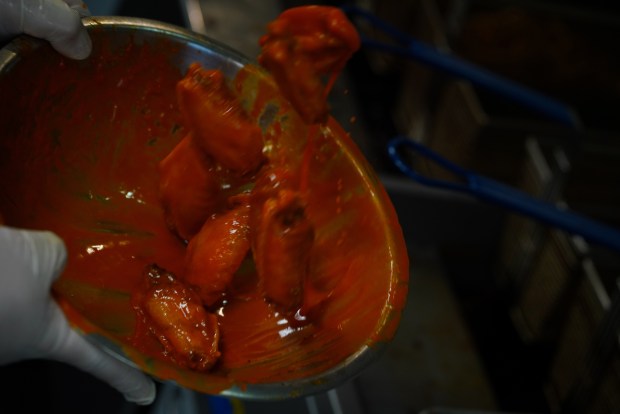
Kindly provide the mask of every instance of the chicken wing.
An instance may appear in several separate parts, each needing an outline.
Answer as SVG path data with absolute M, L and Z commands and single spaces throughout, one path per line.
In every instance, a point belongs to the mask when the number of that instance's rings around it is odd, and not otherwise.
M 248 117 L 237 96 L 229 87 L 222 72 L 218 70 L 206 70 L 196 63 L 192 63 L 187 74 L 177 85 L 177 98 L 180 110 L 185 119 L 188 128 L 194 132 L 197 143 L 217 162 L 227 169 L 243 174 L 254 171 L 259 167 L 263 159 L 262 151 L 263 147 L 262 133 L 258 124 Z
M 213 216 L 206 221 L 197 235 L 192 239 L 188 245 L 186 256 L 186 270 L 182 279 L 188 284 L 195 287 L 203 302 L 210 307 L 222 298 L 235 273 L 250 250 L 249 225 L 250 204 L 245 196 L 245 200 L 239 200 L 237 205 L 227 212 Z
M 225 200 L 221 196 L 221 183 L 215 169 L 196 145 L 190 132 L 159 164 L 159 191 L 167 225 L 173 231 L 184 240 L 190 240 L 200 229 L 207 218 L 220 208 Z
M 199 371 L 207 371 L 214 365 L 220 355 L 218 347 L 220 333 L 216 316 L 207 312 L 203 306 L 198 295 L 176 279 L 174 275 L 155 265 L 149 265 L 145 271 L 148 289 L 140 295 L 135 305 L 138 312 L 143 318 L 150 332 L 154 334 L 165 349 L 165 355 L 169 357 L 180 366 Z
M 261 52 L 257 61 L 271 72 L 284 96 L 288 99 L 306 123 L 312 124 L 326 122 L 328 114 L 327 96 L 335 80 L 351 56 L 360 46 L 360 38 L 354 26 L 339 8 L 326 6 L 302 6 L 286 10 L 275 20 L 268 25 L 266 34 L 260 38 Z M 326 75 L 328 79 L 324 85 L 321 77 Z
M 314 239 L 314 228 L 306 216 L 304 200 L 297 191 L 283 189 L 278 191 L 261 205 L 255 207 L 259 209 L 256 226 L 252 228 L 253 248 L 253 255 L 260 284 L 266 298 L 275 304 L 280 310 L 286 314 L 294 313 L 301 307 L 303 299 L 303 287 L 306 280 L 309 267 L 310 254 Z

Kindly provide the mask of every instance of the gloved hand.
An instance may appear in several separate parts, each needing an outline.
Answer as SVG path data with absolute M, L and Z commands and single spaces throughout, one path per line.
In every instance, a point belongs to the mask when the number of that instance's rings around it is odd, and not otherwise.
M 152 380 L 138 370 L 123 363 L 102 351 L 71 328 L 62 311 L 51 295 L 51 285 L 63 270 L 66 259 L 66 249 L 61 239 L 53 233 L 18 229 L 2 226 L 0 230 L 0 339 L 0 365 L 26 359 L 43 358 L 67 363 L 93 375 L 120 391 L 128 401 L 143 405 L 151 404 L 155 397 L 155 386 Z
M 91 40 L 85 28 L 81 22 L 81 18 L 90 14 L 85 4 L 80 0 L 0 0 L 0 42 L 5 41 L 16 35 L 23 33 L 36 37 L 48 40 L 55 49 L 67 57 L 75 59 L 84 59 L 90 54 L 92 47 Z

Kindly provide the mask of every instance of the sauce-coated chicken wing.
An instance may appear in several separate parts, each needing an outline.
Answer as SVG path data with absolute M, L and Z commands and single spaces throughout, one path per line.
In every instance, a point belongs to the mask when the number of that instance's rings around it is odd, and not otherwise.
M 253 255 L 261 287 L 267 299 L 275 303 L 280 310 L 287 314 L 294 313 L 301 307 L 303 299 L 303 287 L 306 280 L 309 267 L 310 254 L 314 239 L 314 228 L 306 216 L 305 211 L 305 205 L 299 193 L 292 190 L 284 189 L 278 191 L 261 205 L 256 207 L 259 211 L 256 226 L 252 228 L 253 248 Z
M 335 80 L 351 56 L 360 46 L 360 38 L 355 28 L 339 8 L 324 6 L 303 6 L 286 10 L 275 20 L 268 25 L 266 34 L 260 39 L 261 53 L 258 58 L 259 63 L 271 72 L 284 96 L 289 100 L 305 122 L 310 124 L 326 122 L 329 111 L 327 96 Z M 321 76 L 329 77 L 325 86 Z
M 197 371 L 207 371 L 215 364 L 220 355 L 218 348 L 220 334 L 216 316 L 207 312 L 203 306 L 197 294 L 185 286 L 170 273 L 155 265 L 151 265 L 146 268 L 145 274 L 149 288 L 140 294 L 135 304 L 139 314 L 143 316 L 146 325 L 164 347 L 166 355 L 173 359 L 179 365 Z
M 198 232 L 207 218 L 217 210 L 224 200 L 221 196 L 221 183 L 215 169 L 197 146 L 191 133 L 178 143 L 175 147 L 159 164 L 159 191 L 167 225 L 173 231 L 182 239 L 189 240 Z
M 204 303 L 210 307 L 222 298 L 235 273 L 250 250 L 249 223 L 250 205 L 245 196 L 245 200 L 240 200 L 237 205 L 227 212 L 213 216 L 206 221 L 199 232 L 189 243 L 186 256 L 186 269 L 183 278 L 186 283 L 194 286 Z
M 188 73 L 177 85 L 177 97 L 180 110 L 185 119 L 186 125 L 195 134 L 196 142 L 217 162 L 227 169 L 243 174 L 254 171 L 259 167 L 263 160 L 262 150 L 263 146 L 262 132 L 257 123 L 251 120 L 243 108 L 238 98 L 226 83 L 226 79 L 221 71 L 205 69 L 195 63 L 190 66 Z

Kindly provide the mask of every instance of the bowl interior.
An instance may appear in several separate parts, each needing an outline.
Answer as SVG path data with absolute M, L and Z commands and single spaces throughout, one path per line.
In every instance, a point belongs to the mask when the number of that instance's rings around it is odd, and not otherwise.
M 358 372 L 374 358 L 395 333 L 407 291 L 408 263 L 402 233 L 393 208 L 375 173 L 342 128 L 332 119 L 314 143 L 315 152 L 309 165 L 309 216 L 317 228 L 313 269 L 326 288 L 336 291 L 314 323 L 303 329 L 283 328 L 267 303 L 238 304 L 219 315 L 222 332 L 222 359 L 214 371 L 204 375 L 178 368 L 159 356 L 157 344 L 137 348 L 131 340 L 136 320 L 130 297 L 140 282 L 144 266 L 155 262 L 173 272 L 181 270 L 185 248 L 166 228 L 157 192 L 157 164 L 186 133 L 176 105 L 175 86 L 192 62 L 222 70 L 243 97 L 245 107 L 263 129 L 266 144 L 285 153 L 292 164 L 300 162 L 309 131 L 283 100 L 269 77 L 236 52 L 202 36 L 158 22 L 126 18 L 98 18 L 85 21 L 95 45 L 92 55 L 84 61 L 73 61 L 60 56 L 44 42 L 26 37 L 18 38 L 0 52 L 0 88 L 6 109 L 0 113 L 0 210 L 7 226 L 53 230 L 65 240 L 69 256 L 65 271 L 53 288 L 70 321 L 83 333 L 116 356 L 162 380 L 171 380 L 198 391 L 250 398 L 281 398 L 326 390 Z

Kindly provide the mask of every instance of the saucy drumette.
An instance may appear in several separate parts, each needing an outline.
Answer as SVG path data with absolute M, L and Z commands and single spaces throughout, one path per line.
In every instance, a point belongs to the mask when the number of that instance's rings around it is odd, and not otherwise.
M 298 180 L 295 174 L 283 166 L 268 165 L 261 170 L 252 194 L 251 229 L 252 251 L 261 289 L 267 300 L 271 301 L 282 314 L 291 318 L 300 309 L 303 302 L 303 289 L 309 270 L 311 251 L 314 240 L 314 228 L 305 212 L 306 207 L 304 199 L 298 189 Z
M 153 263 L 145 268 L 144 275 L 145 289 L 139 291 L 138 295 L 133 298 L 134 306 L 139 317 L 138 322 L 143 328 L 136 329 L 139 335 L 144 328 L 156 337 L 164 348 L 164 355 L 171 359 L 180 366 L 199 371 L 207 371 L 214 365 L 220 355 L 218 347 L 220 333 L 216 316 L 206 311 L 199 296 L 191 289 L 181 282 L 171 273 Z
M 180 110 L 187 126 L 194 134 L 197 144 L 222 167 L 240 174 L 246 174 L 257 170 L 263 160 L 263 144 L 262 133 L 259 125 L 250 118 L 243 108 L 237 96 L 227 84 L 224 74 L 219 70 L 206 70 L 196 63 L 192 63 L 185 77 L 177 84 L 177 98 Z
M 221 208 L 225 201 L 221 190 L 225 181 L 223 175 L 219 173 L 216 166 L 212 160 L 198 148 L 192 133 L 188 133 L 158 165 L 158 169 L 160 177 L 159 184 L 160 199 L 164 210 L 164 218 L 169 229 L 175 233 L 183 240 L 190 240 L 199 232 L 205 220 Z
M 206 306 L 212 306 L 223 300 L 234 275 L 250 250 L 250 228 L 249 223 L 250 211 L 249 194 L 242 194 L 231 198 L 229 209 L 219 214 L 215 214 L 205 221 L 200 231 L 188 244 L 186 256 L 186 267 L 183 277 L 185 282 L 194 287 Z

